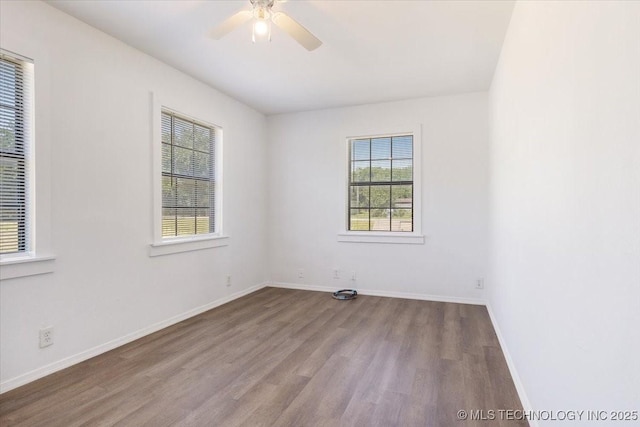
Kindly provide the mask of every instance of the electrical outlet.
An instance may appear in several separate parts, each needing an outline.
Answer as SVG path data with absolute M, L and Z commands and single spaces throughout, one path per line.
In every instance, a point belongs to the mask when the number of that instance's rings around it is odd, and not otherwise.
M 303 279 L 304 277 L 304 271 L 303 269 L 299 269 L 298 272 L 298 279 Z
M 355 282 L 357 277 L 356 274 L 355 270 L 354 272 L 353 270 L 351 273 L 351 281 L 354 281 Z
M 39 347 L 42 348 L 47 347 L 53 344 L 53 326 L 51 326 L 44 328 L 40 329 L 39 334 Z
M 333 279 L 340 279 L 340 274 L 338 273 L 340 273 L 338 269 L 334 269 L 333 272 Z
M 475 288 L 478 289 L 484 289 L 484 279 L 482 278 L 478 278 L 480 279 L 477 279 Z
M 232 285 L 232 277 L 231 275 L 227 275 L 226 280 L 226 286 L 229 287 Z

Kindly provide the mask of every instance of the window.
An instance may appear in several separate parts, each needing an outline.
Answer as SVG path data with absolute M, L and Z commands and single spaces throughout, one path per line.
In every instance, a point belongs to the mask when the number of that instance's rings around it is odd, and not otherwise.
M 152 152 L 154 181 L 153 186 L 153 239 L 148 251 L 150 257 L 162 256 L 192 251 L 228 246 L 231 238 L 223 234 L 222 220 L 223 178 L 222 164 L 223 128 L 212 124 L 211 120 L 195 119 L 193 117 L 210 117 L 209 109 L 193 104 L 189 97 L 173 96 L 152 91 Z
M 172 112 L 163 110 L 161 124 L 162 166 L 162 230 L 161 234 L 163 239 L 211 234 L 217 231 L 215 204 L 216 192 L 215 159 L 216 128 L 178 115 Z
M 349 139 L 349 182 L 348 231 L 403 232 L 414 232 L 414 195 L 413 134 L 391 136 Z
M 30 164 L 32 104 L 32 64 L 0 51 L 0 255 L 28 254 L 32 249 L 30 227 L 32 217 L 30 210 L 32 204 L 30 198 Z

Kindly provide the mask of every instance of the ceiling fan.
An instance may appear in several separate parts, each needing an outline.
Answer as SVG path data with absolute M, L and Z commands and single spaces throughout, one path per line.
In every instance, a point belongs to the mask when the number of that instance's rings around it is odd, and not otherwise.
M 322 42 L 295 20 L 283 12 L 279 11 L 275 12 L 272 9 L 277 0 L 249 0 L 252 6 L 252 10 L 243 10 L 229 17 L 218 26 L 209 32 L 209 36 L 214 39 L 218 40 L 246 22 L 253 19 L 253 30 L 252 39 L 255 43 L 257 38 L 264 37 L 271 41 L 271 22 L 287 33 L 307 50 L 312 51 L 320 46 Z

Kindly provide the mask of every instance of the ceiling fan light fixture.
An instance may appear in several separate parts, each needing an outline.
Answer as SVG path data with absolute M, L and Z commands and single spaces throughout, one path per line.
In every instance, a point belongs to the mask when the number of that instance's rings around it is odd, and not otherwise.
M 267 40 L 271 42 L 271 21 L 270 19 L 271 15 L 267 9 L 263 7 L 257 7 L 254 11 L 254 18 L 252 40 L 255 43 L 257 40 L 266 36 Z
M 282 11 L 278 11 L 274 12 L 272 9 L 277 0 L 249 0 L 252 6 L 252 10 L 242 10 L 228 18 L 209 32 L 209 36 L 215 40 L 219 40 L 227 34 L 243 24 L 253 19 L 252 26 L 252 38 L 253 44 L 262 39 L 271 40 L 271 29 L 272 23 L 291 37 L 310 52 L 322 45 L 321 41 L 294 19 Z
M 259 36 L 263 36 L 269 33 L 269 25 L 268 21 L 262 20 L 256 20 L 254 24 L 254 30 L 255 34 Z

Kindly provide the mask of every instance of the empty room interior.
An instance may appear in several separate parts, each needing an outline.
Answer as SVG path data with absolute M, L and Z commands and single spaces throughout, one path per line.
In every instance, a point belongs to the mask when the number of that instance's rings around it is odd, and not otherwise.
M 157 1 L 0 0 L 0 426 L 488 426 L 640 425 L 640 1 L 347 1 L 309 0 Z

